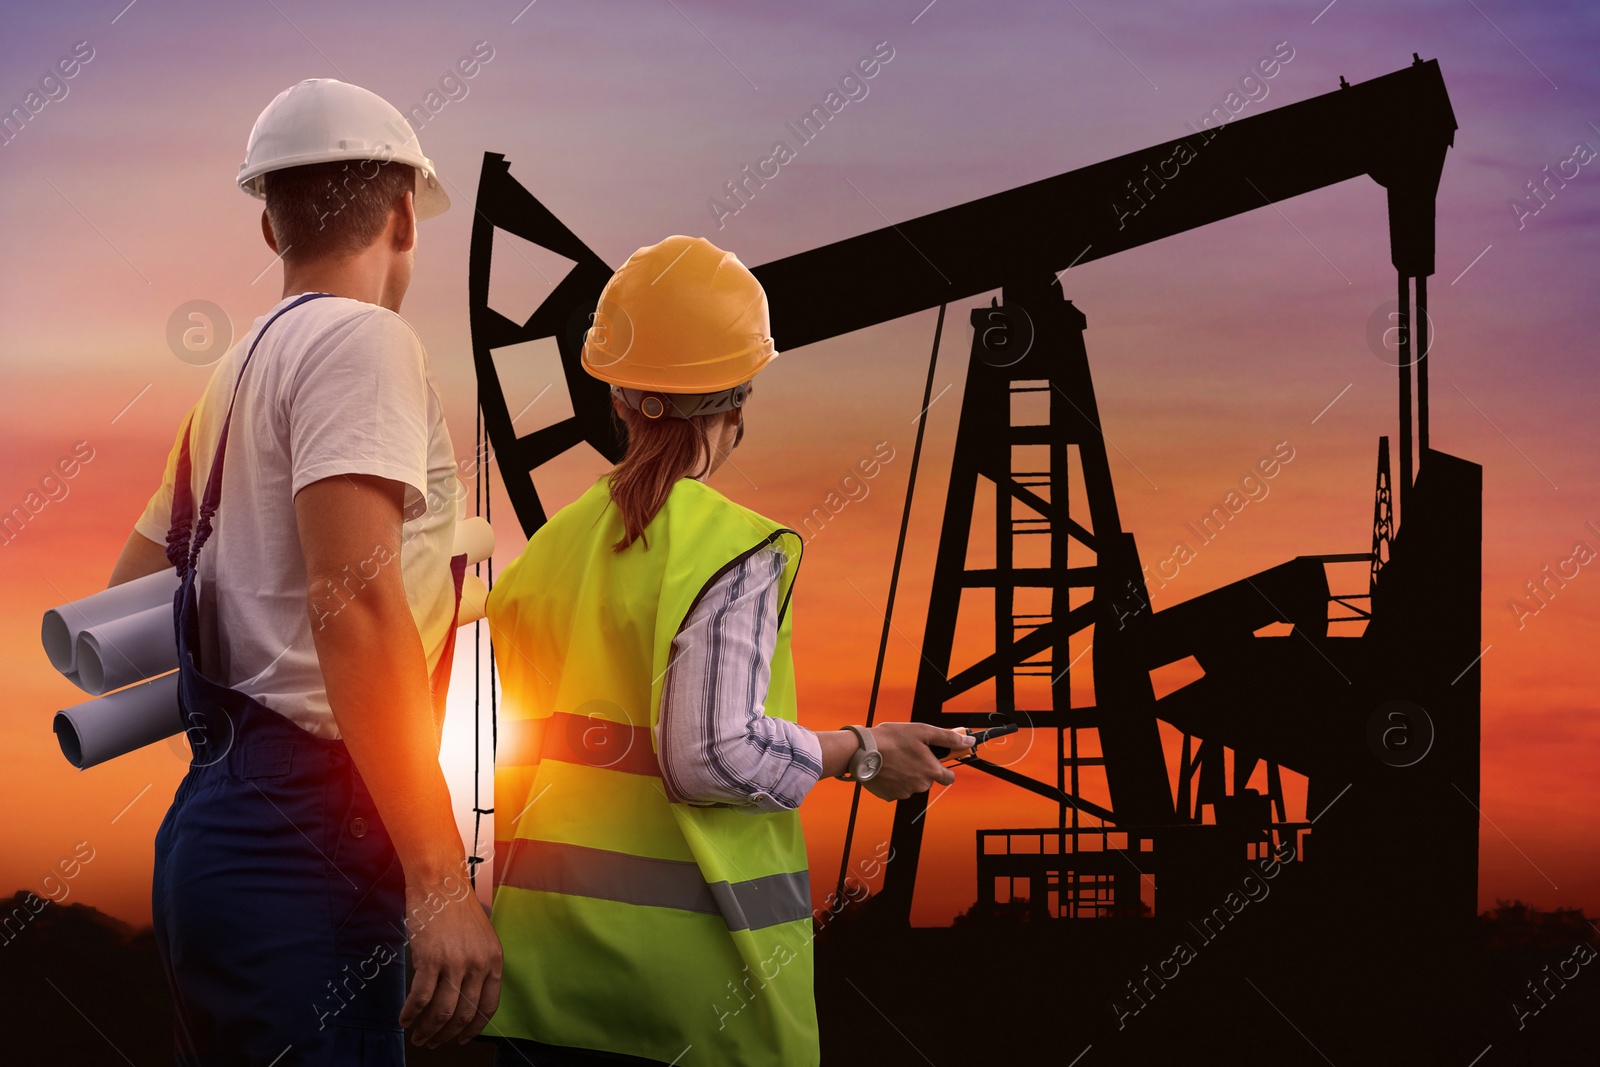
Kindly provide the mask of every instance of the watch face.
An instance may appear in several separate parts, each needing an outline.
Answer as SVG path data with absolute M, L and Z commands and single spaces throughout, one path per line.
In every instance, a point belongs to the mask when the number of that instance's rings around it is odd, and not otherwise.
M 882 758 L 879 752 L 874 751 L 869 753 L 862 753 L 856 773 L 857 781 L 866 781 L 876 776 L 881 768 Z

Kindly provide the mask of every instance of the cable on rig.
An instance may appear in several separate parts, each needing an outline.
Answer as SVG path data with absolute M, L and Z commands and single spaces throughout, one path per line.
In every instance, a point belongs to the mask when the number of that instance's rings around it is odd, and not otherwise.
M 907 534 L 925 429 L 945 313 L 946 304 L 940 303 L 938 315 L 914 446 L 901 522 L 890 582 L 865 725 L 869 728 L 873 725 L 883 672 L 887 645 Z M 843 899 L 862 786 L 858 781 L 853 786 L 851 805 L 841 857 L 835 901 Z
M 481 694 L 483 686 L 482 657 L 483 645 L 482 634 L 486 616 L 474 622 L 474 750 L 473 802 L 474 828 L 472 853 L 467 859 L 470 881 L 475 891 L 477 870 L 486 858 L 480 854 L 482 818 L 495 812 L 493 806 L 483 807 L 481 797 Z M 476 512 L 487 521 L 491 520 L 492 474 L 486 473 L 489 448 L 480 404 L 476 415 L 474 488 Z M 489 691 L 491 710 L 491 772 L 497 747 L 497 678 L 492 642 L 489 655 L 490 675 Z M 476 565 L 476 573 L 486 578 L 486 587 L 493 589 L 493 555 Z

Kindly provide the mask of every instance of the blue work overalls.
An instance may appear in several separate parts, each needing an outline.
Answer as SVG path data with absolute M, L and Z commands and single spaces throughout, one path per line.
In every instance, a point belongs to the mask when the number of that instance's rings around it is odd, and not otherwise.
M 286 1067 L 296 1064 L 403 1065 L 405 1040 L 397 1019 L 405 996 L 405 880 L 386 829 L 343 741 L 318 738 L 244 693 L 208 679 L 198 661 L 197 560 L 220 502 L 224 459 L 233 406 L 231 399 L 197 518 L 194 514 L 188 429 L 180 450 L 167 552 L 181 579 L 173 608 L 179 659 L 179 703 L 192 751 L 192 761 L 156 836 L 153 894 L 154 932 L 174 1002 L 176 1063 Z M 273 314 L 252 343 L 235 384 L 233 397 L 261 338 L 279 316 L 322 294 L 306 294 Z M 455 620 L 433 681 L 436 707 L 447 687 Z M 464 555 L 451 560 L 458 605 Z

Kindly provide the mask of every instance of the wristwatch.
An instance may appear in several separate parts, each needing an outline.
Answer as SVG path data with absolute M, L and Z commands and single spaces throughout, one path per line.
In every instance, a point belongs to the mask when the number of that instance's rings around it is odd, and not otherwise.
M 856 734 L 861 746 L 852 755 L 846 770 L 835 777 L 841 780 L 862 783 L 869 781 L 879 773 L 882 763 L 882 758 L 871 730 L 863 726 L 851 725 L 843 728 Z

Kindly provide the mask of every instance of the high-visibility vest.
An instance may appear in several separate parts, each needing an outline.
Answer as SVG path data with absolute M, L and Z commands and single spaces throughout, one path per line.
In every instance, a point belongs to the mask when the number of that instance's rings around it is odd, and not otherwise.
M 503 688 L 495 775 L 496 879 L 492 919 L 505 949 L 501 1002 L 486 1033 L 639 1056 L 680 1065 L 815 1065 L 820 1057 L 813 987 L 812 908 L 804 838 L 798 812 L 756 813 L 728 806 L 672 803 L 665 792 L 653 738 L 672 641 L 703 590 L 735 563 L 773 541 L 788 555 L 778 589 L 779 624 L 764 711 L 790 721 L 797 719 L 788 604 L 803 545 L 799 535 L 690 478 L 679 479 L 640 540 L 615 553 L 624 526 L 605 477 L 543 525 L 495 585 L 486 608 Z

